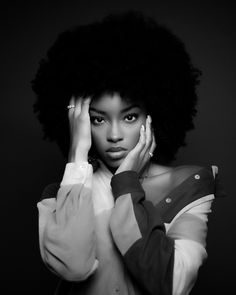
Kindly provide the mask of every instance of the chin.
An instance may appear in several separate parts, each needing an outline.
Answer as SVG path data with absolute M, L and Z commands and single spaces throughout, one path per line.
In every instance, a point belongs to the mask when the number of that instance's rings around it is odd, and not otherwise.
M 107 166 L 114 168 L 117 168 L 121 165 L 122 161 L 123 160 L 117 160 L 115 161 L 107 161 L 105 162 Z
M 112 169 L 112 170 L 116 169 L 114 170 L 118 169 L 118 168 L 121 164 L 123 160 L 123 158 L 121 159 L 114 160 L 110 161 L 112 160 L 103 159 L 103 161 L 107 167 Z

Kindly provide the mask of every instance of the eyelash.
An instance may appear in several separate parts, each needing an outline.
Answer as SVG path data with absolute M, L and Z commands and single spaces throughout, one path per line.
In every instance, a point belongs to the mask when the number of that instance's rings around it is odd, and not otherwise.
M 99 122 L 95 122 L 95 120 L 102 119 L 104 118 L 100 116 L 90 116 L 90 120 L 93 125 L 100 125 L 103 123 Z
M 96 122 L 96 120 L 103 120 L 104 122 L 104 117 L 100 116 L 90 116 L 91 123 L 94 125 L 100 125 L 104 123 L 102 122 Z M 131 117 L 129 116 L 134 117 L 134 120 L 129 120 L 125 122 L 131 123 L 137 120 L 137 119 L 139 115 L 136 113 L 129 113 L 131 114 L 127 114 L 124 118 Z
M 136 113 L 131 113 L 129 114 L 128 114 L 124 117 L 128 118 L 126 117 L 131 116 L 135 118 L 134 120 L 128 122 L 131 122 L 136 121 L 137 117 L 138 119 L 138 114 Z

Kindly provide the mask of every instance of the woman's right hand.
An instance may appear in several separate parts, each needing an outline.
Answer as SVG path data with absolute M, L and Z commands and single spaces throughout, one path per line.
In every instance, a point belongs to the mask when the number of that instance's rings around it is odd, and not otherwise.
M 90 149 L 91 145 L 91 126 L 89 112 L 89 106 L 92 98 L 79 98 L 76 100 L 73 96 L 68 104 L 76 106 L 73 108 L 69 109 L 68 114 L 70 125 L 70 141 L 69 162 L 87 161 L 88 157 L 88 153 Z

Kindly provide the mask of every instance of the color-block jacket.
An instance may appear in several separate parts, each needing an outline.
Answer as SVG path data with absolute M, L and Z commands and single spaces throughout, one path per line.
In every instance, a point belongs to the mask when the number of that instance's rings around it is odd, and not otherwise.
M 222 194 L 218 181 L 218 169 L 215 165 L 208 168 L 193 166 L 181 166 L 173 169 L 171 173 L 167 172 L 154 177 L 146 184 L 141 185 L 138 175 L 135 171 L 126 171 L 113 176 L 103 163 L 94 174 L 90 164 L 84 162 L 75 164 L 71 163 L 67 164 L 62 182 L 48 186 L 44 191 L 42 199 L 38 204 L 39 214 L 39 235 L 41 256 L 48 268 L 61 278 L 56 294 L 92 294 L 96 295 L 117 294 L 127 295 L 148 294 L 164 295 L 175 294 L 189 294 L 196 280 L 199 267 L 207 257 L 206 246 L 207 225 L 208 215 L 211 211 L 211 205 L 214 198 Z

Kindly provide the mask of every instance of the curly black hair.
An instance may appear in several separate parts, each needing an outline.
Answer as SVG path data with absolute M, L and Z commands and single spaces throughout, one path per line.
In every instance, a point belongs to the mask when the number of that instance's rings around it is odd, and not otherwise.
M 186 132 L 194 128 L 193 119 L 197 112 L 196 108 L 197 100 L 196 86 L 199 84 L 200 70 L 194 67 L 182 41 L 166 27 L 156 22 L 153 18 L 145 16 L 140 12 L 136 11 L 127 11 L 129 12 L 108 15 L 103 20 L 94 22 L 90 24 L 76 26 L 60 34 L 55 42 L 47 52 L 47 56 L 40 61 L 38 70 L 32 84 L 32 89 L 36 93 L 37 99 L 33 106 L 39 120 L 43 127 L 44 138 L 52 141 L 56 141 L 64 156 L 68 156 L 69 144 L 69 124 L 67 116 L 67 106 L 72 95 L 83 97 L 91 96 L 94 100 L 105 93 L 119 93 L 121 97 L 144 102 L 148 112 L 152 116 L 157 148 L 153 158 L 159 163 L 167 164 L 174 160 L 179 147 L 186 145 L 185 139 Z

